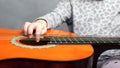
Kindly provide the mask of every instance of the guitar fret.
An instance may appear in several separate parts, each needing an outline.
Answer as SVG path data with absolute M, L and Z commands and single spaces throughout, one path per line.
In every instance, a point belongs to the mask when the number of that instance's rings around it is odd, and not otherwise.
M 85 42 L 82 38 L 77 38 L 79 39 L 79 43 L 80 43 L 83 42 L 81 43 L 85 43 Z M 81 42 L 80 42 L 80 41 L 81 41 Z
M 89 39 L 90 43 L 99 43 L 95 38 L 91 37 L 87 38 Z
M 59 43 L 63 43 L 60 38 L 61 37 L 55 37 L 57 38 Z
M 82 43 L 86 43 L 86 42 L 83 38 L 79 38 L 84 42 Z
M 76 43 L 80 43 L 78 39 L 78 37 L 72 37 L 73 42 Z
M 119 42 L 117 38 L 115 38 L 111 40 L 114 40 L 115 43 L 120 43 L 120 40 Z
M 73 37 L 69 38 L 71 39 L 73 43 L 77 43 L 77 40 Z
M 106 40 L 103 38 L 100 39 L 105 43 L 107 43 L 108 40 Z
M 104 38 L 106 42 L 107 41 L 106 43 L 114 43 L 112 38 Z
M 75 41 L 71 36 L 70 40 L 71 39 L 74 44 L 75 42 Z
M 90 38 L 83 38 L 88 41 L 85 42 L 89 43 L 93 43 L 88 39 Z
M 91 43 L 100 43 L 93 38 L 93 37 L 89 37 L 90 44 Z
M 61 37 L 63 43 L 68 43 L 67 39 L 65 38 L 67 37 Z
M 86 37 L 82 39 L 85 40 L 86 43 L 93 43 L 95 41 L 90 37 Z
M 67 37 L 64 37 L 65 43 L 68 43 L 68 41 Z
M 98 43 L 105 43 L 105 41 L 100 38 L 96 38 L 96 41 L 98 41 Z
M 69 43 L 71 42 L 72 43 L 74 42 L 69 38 L 68 37 Z
M 106 39 L 111 43 L 115 43 L 109 38 Z
M 75 43 L 79 43 L 79 42 L 76 38 L 72 38 L 77 42 Z
M 71 43 L 74 43 L 74 41 L 71 37 L 69 38 L 71 41 Z
M 95 38 L 91 37 L 87 38 L 89 39 L 90 43 L 99 43 Z
M 95 38 L 91 38 L 97 43 L 99 43 L 98 40 L 97 42 Z
M 104 43 L 109 43 L 110 41 L 105 38 L 101 38 L 104 40 Z
M 50 43 L 57 43 L 56 39 L 53 37 L 51 37 L 51 39 Z
M 60 40 L 61 42 L 59 43 L 68 43 L 67 39 L 65 38 L 67 37 L 61 37 L 58 39 L 62 39 Z

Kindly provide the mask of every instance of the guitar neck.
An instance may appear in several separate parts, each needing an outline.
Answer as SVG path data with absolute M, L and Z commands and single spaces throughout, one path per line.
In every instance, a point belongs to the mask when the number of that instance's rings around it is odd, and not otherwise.
M 44 37 L 50 41 L 47 43 L 52 44 L 120 44 L 120 38 L 108 37 Z
M 56 37 L 52 36 L 46 36 L 39 41 L 41 42 L 35 43 L 35 38 L 31 38 L 31 39 L 28 38 L 21 40 L 25 42 L 30 42 L 36 44 L 44 43 L 51 44 L 120 44 L 120 38 L 118 37 L 61 37 L 57 36 L 59 37 L 55 36 Z

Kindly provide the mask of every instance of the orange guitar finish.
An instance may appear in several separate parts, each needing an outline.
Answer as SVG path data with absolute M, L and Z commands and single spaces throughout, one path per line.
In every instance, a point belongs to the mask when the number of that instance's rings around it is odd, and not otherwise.
M 76 45 L 77 44 L 68 45 L 62 44 L 64 45 L 56 44 L 58 45 L 53 47 L 47 48 L 25 48 L 17 46 L 16 47 L 13 43 L 12 45 L 10 41 L 13 37 L 18 36 L 20 36 L 21 30 L 14 30 L 1 28 L 0 31 L 0 60 L 10 59 L 17 58 L 23 58 L 34 59 L 41 60 L 56 61 L 72 61 L 84 59 L 89 57 L 92 56 L 94 51 L 92 45 L 88 44 L 78 44 Z M 76 35 L 70 32 L 59 30 L 54 30 L 50 29 L 45 35 L 58 36 L 76 36 Z

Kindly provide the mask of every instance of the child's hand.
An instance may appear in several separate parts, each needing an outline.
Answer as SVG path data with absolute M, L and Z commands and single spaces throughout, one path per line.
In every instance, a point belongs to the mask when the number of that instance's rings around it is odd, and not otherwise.
M 36 40 L 38 43 L 40 40 L 40 36 L 45 33 L 46 33 L 47 29 L 47 22 L 44 20 L 37 20 L 37 21 L 30 23 L 31 22 L 26 22 L 23 26 L 22 30 L 23 34 L 29 37 L 30 38 L 34 37 L 33 36 L 33 32 L 35 29 L 35 34 L 34 32 Z

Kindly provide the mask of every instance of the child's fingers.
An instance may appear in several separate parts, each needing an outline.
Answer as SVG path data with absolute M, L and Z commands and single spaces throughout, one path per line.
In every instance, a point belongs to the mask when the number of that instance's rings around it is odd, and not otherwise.
M 27 33 L 28 29 L 28 26 L 32 23 L 28 22 L 24 22 L 26 23 L 23 25 L 23 31 L 24 35 L 25 35 L 29 34 Z

